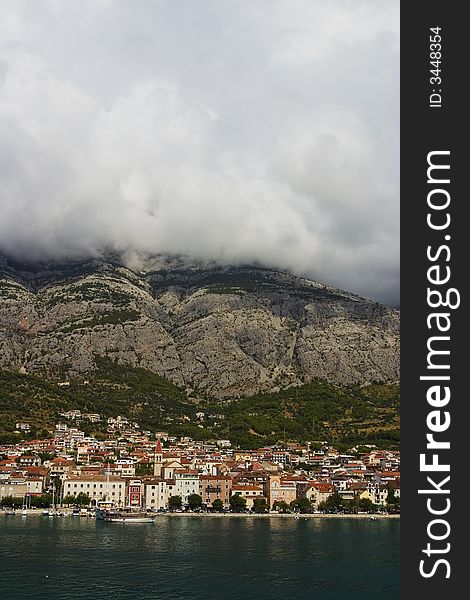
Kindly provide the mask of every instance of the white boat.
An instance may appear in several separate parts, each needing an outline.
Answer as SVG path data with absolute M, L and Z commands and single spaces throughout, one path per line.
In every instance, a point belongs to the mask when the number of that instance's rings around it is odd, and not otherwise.
M 133 509 L 131 508 L 123 508 L 121 509 L 112 509 L 103 511 L 103 519 L 105 522 L 116 523 L 153 523 L 155 520 L 155 516 L 150 516 L 147 512 Z
M 118 523 L 130 523 L 134 524 L 143 523 L 154 523 L 155 517 L 142 516 L 132 515 L 126 515 L 124 516 L 117 516 L 109 518 L 105 518 L 105 522 Z
M 28 514 L 28 509 L 31 509 L 31 495 L 26 493 L 23 499 L 23 500 L 21 513 L 22 517 L 26 517 Z

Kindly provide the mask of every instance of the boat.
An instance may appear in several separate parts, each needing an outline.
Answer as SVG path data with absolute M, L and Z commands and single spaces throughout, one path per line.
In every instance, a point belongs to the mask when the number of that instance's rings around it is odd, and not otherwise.
M 21 516 L 23 517 L 27 517 L 28 515 L 28 511 L 26 510 L 28 507 L 28 497 L 26 494 L 23 499 L 23 505 L 21 508 Z
M 156 517 L 149 516 L 145 513 L 139 514 L 118 514 L 105 517 L 105 522 L 118 523 L 154 523 Z
M 21 514 L 22 517 L 26 517 L 28 514 L 28 508 L 31 508 L 30 503 L 31 505 L 31 496 L 27 494 L 26 494 L 23 499 Z
M 120 509 L 112 509 L 104 510 L 102 519 L 106 522 L 115 523 L 152 523 L 155 521 L 155 517 L 144 511 L 131 508 L 122 508 Z M 97 518 L 100 518 L 97 514 Z
M 118 509 L 114 501 L 109 501 L 100 500 L 96 503 L 95 512 L 95 516 L 96 520 L 104 520 L 105 514 L 110 511 L 114 511 L 118 510 Z
M 52 501 L 50 505 L 49 509 L 45 509 L 41 512 L 43 516 L 51 517 L 55 517 L 59 515 L 57 508 L 55 500 L 55 488 L 53 485 L 52 490 Z

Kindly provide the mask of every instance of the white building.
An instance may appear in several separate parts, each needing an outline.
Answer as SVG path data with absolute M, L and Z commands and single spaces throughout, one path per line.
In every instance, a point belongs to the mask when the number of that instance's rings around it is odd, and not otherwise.
M 115 475 L 119 475 L 125 477 L 135 477 L 135 464 L 134 460 L 130 459 L 118 459 L 111 467 Z
M 148 510 L 158 510 L 166 508 L 168 504 L 168 492 L 166 482 L 158 478 L 144 480 L 144 507 Z
M 178 471 L 174 473 L 175 487 L 175 493 L 172 495 L 177 495 L 181 496 L 184 505 L 188 503 L 189 496 L 193 494 L 199 494 L 199 475 L 197 471 L 193 470 L 189 470 L 185 471 Z
M 88 495 L 93 503 L 99 500 L 113 501 L 118 506 L 124 506 L 126 502 L 126 482 L 122 478 L 113 476 L 97 475 L 89 476 L 71 476 L 64 481 L 63 486 L 63 497 L 68 495 L 75 496 L 80 493 L 84 493 Z
M 37 496 L 42 494 L 43 490 L 43 479 L 35 479 L 29 478 L 27 479 L 19 479 L 2 481 L 0 484 L 0 499 L 4 497 L 12 496 L 15 498 L 23 498 L 26 496 Z

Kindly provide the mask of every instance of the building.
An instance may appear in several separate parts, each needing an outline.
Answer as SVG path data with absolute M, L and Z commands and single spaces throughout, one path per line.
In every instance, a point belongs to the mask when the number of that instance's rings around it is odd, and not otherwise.
M 43 492 L 43 479 L 27 478 L 16 476 L 12 476 L 11 478 L 0 483 L 0 498 L 11 496 L 15 498 L 22 498 L 32 496 L 40 496 Z
M 164 462 L 161 467 L 161 474 L 162 478 L 167 479 L 175 479 L 175 473 L 182 470 L 185 470 L 186 468 L 180 461 L 175 459 L 176 460 L 169 460 Z
M 81 493 L 87 494 L 90 498 L 93 505 L 99 500 L 113 501 L 118 506 L 124 506 L 126 502 L 126 484 L 125 480 L 119 477 L 106 475 L 87 475 L 85 476 L 69 476 L 63 483 L 62 496 L 75 496 Z
M 246 500 L 246 509 L 252 509 L 254 504 L 254 500 L 260 498 L 264 498 L 263 487 L 254 485 L 246 484 L 232 484 L 232 495 L 238 495 Z
M 210 506 L 214 500 L 218 499 L 222 500 L 223 505 L 228 508 L 230 504 L 230 499 L 232 487 L 232 480 L 229 476 L 208 475 L 200 476 L 199 496 L 201 496 L 203 504 Z
M 144 487 L 144 507 L 148 510 L 161 510 L 167 508 L 168 502 L 168 490 L 166 481 L 159 478 L 147 478 L 143 481 Z
M 183 504 L 184 505 L 188 504 L 188 499 L 191 494 L 200 494 L 200 486 L 199 475 L 196 470 L 187 470 L 185 471 L 177 471 L 174 476 L 175 486 L 175 495 L 181 496 Z
M 297 494 L 297 488 L 295 483 L 291 481 L 283 481 L 279 475 L 270 475 L 268 481 L 268 504 L 271 509 L 275 502 L 285 502 L 289 505 L 292 501 L 296 500 Z
M 135 477 L 135 464 L 133 460 L 120 459 L 115 462 L 108 467 L 111 472 L 116 475 L 124 477 Z
M 96 423 L 100 421 L 101 419 L 100 415 L 96 413 L 84 413 L 82 416 L 83 418 L 93 423 Z
M 24 432 L 29 432 L 31 428 L 30 424 L 29 423 L 19 422 L 21 423 L 16 423 L 16 429 L 17 429 Z
M 154 477 L 162 477 L 163 457 L 163 452 L 160 440 L 158 437 L 156 444 L 154 456 Z
M 39 456 L 31 455 L 22 455 L 17 459 L 17 463 L 20 467 L 29 466 L 41 466 L 42 462 L 40 457 Z
M 366 490 L 362 492 L 359 496 L 361 499 L 366 498 L 370 500 L 376 505 L 381 506 L 385 506 L 388 495 L 390 489 L 393 489 L 396 498 L 399 499 L 400 497 L 400 487 L 398 481 L 393 481 L 385 483 L 373 482 L 369 482 Z
M 140 479 L 131 479 L 127 481 L 127 496 L 128 500 L 127 505 L 131 507 L 135 507 L 139 508 L 143 506 L 144 500 L 143 496 L 144 494 L 144 485 Z
M 290 464 L 290 453 L 286 451 L 273 451 L 272 454 L 272 459 L 274 463 L 285 465 Z
M 305 491 L 305 497 L 309 499 L 316 509 L 319 505 L 319 504 L 326 501 L 328 497 L 334 493 L 334 488 L 330 483 L 324 482 L 310 484 Z
M 49 476 L 51 479 L 57 477 L 63 480 L 70 472 L 76 468 L 76 464 L 71 460 L 61 457 L 56 457 L 50 462 L 49 471 Z

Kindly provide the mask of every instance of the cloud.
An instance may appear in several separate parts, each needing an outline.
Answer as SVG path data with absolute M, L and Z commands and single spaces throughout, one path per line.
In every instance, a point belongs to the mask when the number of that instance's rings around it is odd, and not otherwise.
M 107 251 L 186 253 L 198 259 L 215 259 L 226 263 L 257 262 L 286 269 L 371 297 L 394 303 L 398 302 L 398 2 L 324 2 L 312 0 L 235 2 L 195 2 L 86 0 L 78 3 L 20 1 L 13 3 L 0 0 L 0 251 L 27 258 L 60 258 Z

